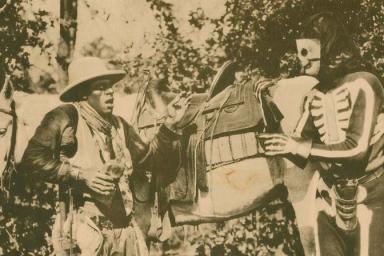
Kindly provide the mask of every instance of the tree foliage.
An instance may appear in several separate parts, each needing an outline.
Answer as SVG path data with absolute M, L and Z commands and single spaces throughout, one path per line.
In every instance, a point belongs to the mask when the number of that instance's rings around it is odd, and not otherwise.
M 155 53 L 151 57 L 147 58 L 142 57 L 142 54 L 138 54 L 135 58 L 119 60 L 128 71 L 129 76 L 133 77 L 145 75 L 149 72 L 152 77 L 167 79 L 169 85 L 175 90 L 186 89 L 191 89 L 199 91 L 203 91 L 207 86 L 209 80 L 214 73 L 214 65 L 208 65 L 206 55 L 202 54 L 202 50 L 194 46 L 192 40 L 187 38 L 180 33 L 178 21 L 173 14 L 172 5 L 165 1 L 161 0 L 147 0 L 154 15 L 158 23 L 159 31 L 156 36 L 155 41 L 152 45 Z
M 22 175 L 17 175 L 14 181 L 14 187 L 13 191 L 18 193 L 13 195 L 8 200 L 1 196 L 0 201 L 0 255 L 10 256 L 31 255 L 51 255 L 52 251 L 51 236 L 51 228 L 53 224 L 53 215 L 55 212 L 56 195 L 55 188 L 52 184 L 47 184 L 34 180 L 33 184 L 25 179 Z
M 298 64 L 295 52 L 295 40 L 298 36 L 303 21 L 311 15 L 323 11 L 333 11 L 339 18 L 360 48 L 363 59 L 379 76 L 384 77 L 384 46 L 384 19 L 381 1 L 363 0 L 325 0 L 321 1 L 313 0 L 230 0 L 222 1 L 225 5 L 225 13 L 218 18 L 213 19 L 206 16 L 202 7 L 191 11 L 188 20 L 191 26 L 200 29 L 209 25 L 214 27 L 212 33 L 206 38 L 205 45 L 198 48 L 194 47 L 192 39 L 187 38 L 179 33 L 178 22 L 172 11 L 172 5 L 163 0 L 147 0 L 159 24 L 159 31 L 156 42 L 152 45 L 156 52 L 151 58 L 145 60 L 139 55 L 133 60 L 123 60 L 127 69 L 135 67 L 136 72 L 130 73 L 133 77 L 141 74 L 145 70 L 151 72 L 152 76 L 167 78 L 170 86 L 179 89 L 189 89 L 195 91 L 207 89 L 216 69 L 227 59 L 236 60 L 239 64 L 239 69 L 248 76 L 261 75 L 273 77 L 292 76 L 298 74 Z
M 0 13 L 0 61 L 7 71 L 13 75 L 13 79 L 17 82 L 13 83 L 20 89 L 24 89 L 28 88 L 27 80 L 25 76 L 25 70 L 29 68 L 30 64 L 29 59 L 28 47 L 39 48 L 43 51 L 52 46 L 52 44 L 43 39 L 42 33 L 54 22 L 50 18 L 48 12 L 42 9 L 34 11 L 32 8 L 32 4 L 30 1 L 20 0 L 0 0 L 0 6 L 5 7 Z
M 206 41 L 212 45 L 219 45 L 224 49 L 227 58 L 234 59 L 238 61 L 244 69 L 257 70 L 267 75 L 278 76 L 282 74 L 292 75 L 297 71 L 295 64 L 295 40 L 299 35 L 301 26 L 304 20 L 315 13 L 326 11 L 334 12 L 338 16 L 341 23 L 345 24 L 346 29 L 353 37 L 360 49 L 364 60 L 378 70 L 380 75 L 383 76 L 383 57 L 384 18 L 382 14 L 383 8 L 380 1 L 360 0 L 325 0 L 321 1 L 311 0 L 295 0 L 259 1 L 247 0 L 243 1 L 235 0 L 226 0 L 226 12 L 218 19 L 211 20 L 215 25 L 213 36 Z
M 20 195 L 7 199 L 0 192 L 0 255 L 14 256 L 25 255 L 49 255 L 51 251 L 49 243 L 49 217 L 52 215 L 55 195 L 46 185 L 30 187 L 24 187 L 18 179 L 17 181 L 18 187 L 13 189 L 22 192 Z M 51 43 L 45 41 L 42 35 L 51 24 L 49 13 L 43 10 L 33 10 L 31 1 L 21 0 L 0 0 L 0 70 L 9 73 L 12 77 L 13 83 L 17 89 L 23 90 L 29 88 L 28 79 L 26 75 L 26 71 L 30 66 L 29 55 L 28 48 L 39 48 L 42 52 L 51 47 Z

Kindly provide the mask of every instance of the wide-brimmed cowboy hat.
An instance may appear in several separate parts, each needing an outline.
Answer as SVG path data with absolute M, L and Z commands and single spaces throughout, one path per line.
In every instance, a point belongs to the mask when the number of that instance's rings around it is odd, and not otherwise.
M 123 70 L 109 70 L 104 62 L 100 58 L 94 57 L 83 57 L 72 61 L 68 68 L 68 86 L 61 92 L 60 96 L 60 100 L 64 102 L 70 102 L 77 101 L 79 96 L 79 92 L 89 86 L 90 82 L 97 80 L 106 79 L 110 80 L 111 84 L 114 84 L 123 78 L 127 73 Z

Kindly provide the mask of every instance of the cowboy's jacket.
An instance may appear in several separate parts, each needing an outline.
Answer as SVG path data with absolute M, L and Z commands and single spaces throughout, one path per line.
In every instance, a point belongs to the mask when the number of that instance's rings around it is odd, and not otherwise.
M 383 88 L 380 81 L 372 74 L 365 72 L 357 72 L 347 75 L 337 80 L 325 90 L 323 86 L 315 86 L 306 96 L 304 100 L 304 111 L 300 119 L 296 128 L 296 134 L 301 137 L 308 139 L 306 143 L 302 143 L 297 153 L 305 158 L 320 162 L 322 171 L 329 171 L 347 178 L 357 178 L 363 175 L 368 171 L 374 171 L 382 168 L 384 162 L 383 155 L 383 150 L 384 140 L 382 136 L 375 138 L 373 134 L 378 115 L 382 111 L 382 107 L 384 102 L 384 95 Z
M 64 161 L 62 156 L 68 159 L 75 155 L 77 148 L 76 130 L 79 116 L 75 107 L 69 103 L 58 107 L 46 114 L 40 125 L 31 139 L 24 154 L 22 164 L 27 171 L 48 182 L 54 183 L 71 182 L 75 178 L 70 174 L 70 166 Z M 142 170 L 160 170 L 159 165 L 163 171 L 162 175 L 171 180 L 175 173 L 179 164 L 179 136 L 164 126 L 161 126 L 158 133 L 150 143 L 144 143 L 132 126 L 122 120 L 123 122 L 126 146 L 131 154 L 133 169 Z

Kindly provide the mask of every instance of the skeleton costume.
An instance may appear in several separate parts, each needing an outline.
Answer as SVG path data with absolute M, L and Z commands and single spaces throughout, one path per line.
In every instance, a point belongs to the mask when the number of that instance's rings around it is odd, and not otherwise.
M 306 96 L 304 100 L 304 110 L 296 128 L 296 135 L 301 137 L 296 155 L 291 159 L 299 164 L 299 156 L 307 160 L 317 163 L 320 178 L 318 182 L 316 200 L 317 213 L 316 238 L 317 255 L 333 256 L 350 255 L 384 255 L 384 227 L 383 223 L 384 209 L 384 167 L 383 150 L 384 140 L 382 136 L 373 136 L 373 131 L 384 102 L 384 93 L 382 83 L 371 73 L 359 71 L 359 66 L 348 67 L 348 57 L 345 64 L 337 58 L 335 62 L 331 63 L 330 56 L 341 52 L 353 55 L 350 51 L 343 49 L 347 43 L 341 43 L 336 46 L 342 49 L 331 48 L 327 34 L 335 33 L 337 42 L 339 30 L 339 26 L 329 23 L 330 14 L 326 13 L 312 17 L 310 23 L 320 35 L 321 49 L 321 66 L 318 78 L 320 82 Z M 310 56 L 312 50 L 298 43 L 299 55 L 303 53 Z M 303 38 L 313 38 L 307 30 Z M 326 28 L 323 34 L 322 28 Z
M 384 234 L 381 217 L 384 213 L 384 202 L 378 199 L 384 196 L 384 186 L 383 147 L 384 141 L 382 137 L 371 141 L 373 128 L 384 99 L 384 95 L 381 84 L 377 78 L 370 73 L 362 72 L 357 72 L 348 75 L 337 81 L 333 89 L 325 91 L 319 86 L 315 87 L 305 100 L 305 109 L 296 131 L 304 138 L 311 138 L 311 143 L 302 144 L 302 152 L 312 161 L 317 161 L 321 177 L 318 186 L 317 199 L 319 208 L 318 223 L 318 242 L 320 246 L 320 255 L 354 255 L 345 252 L 352 247 L 360 246 L 360 254 L 355 250 L 356 255 L 382 255 L 384 248 L 381 238 Z M 339 204 L 338 200 L 343 200 L 336 196 L 338 186 L 343 190 L 343 184 L 354 181 L 358 183 L 357 191 L 352 193 L 350 200 L 351 205 L 349 209 L 347 204 Z M 357 213 L 358 223 L 350 223 L 350 227 L 337 223 L 338 218 L 336 218 L 338 207 L 345 218 L 346 224 Z M 357 209 L 353 209 L 353 199 L 358 204 Z

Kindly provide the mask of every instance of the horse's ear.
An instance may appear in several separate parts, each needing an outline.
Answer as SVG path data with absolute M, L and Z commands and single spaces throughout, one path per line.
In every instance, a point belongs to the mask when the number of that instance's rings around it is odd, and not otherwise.
M 14 89 L 13 85 L 10 79 L 9 75 L 8 74 L 5 78 L 5 79 L 4 83 L 0 92 L 0 97 L 7 100 L 11 100 L 13 99 Z

